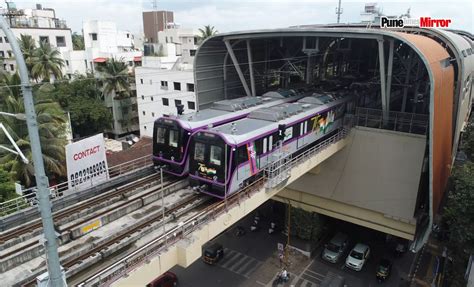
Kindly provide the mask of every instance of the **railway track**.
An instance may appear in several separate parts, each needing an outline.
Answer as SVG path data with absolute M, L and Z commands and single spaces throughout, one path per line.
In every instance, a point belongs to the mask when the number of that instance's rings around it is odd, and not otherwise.
M 123 195 L 140 187 L 143 187 L 154 182 L 159 181 L 160 178 L 158 174 L 154 174 L 139 180 L 135 181 L 131 183 L 115 189 L 74 205 L 68 208 L 58 211 L 53 214 L 53 220 L 57 222 L 81 211 L 89 208 L 111 198 Z M 24 234 L 33 232 L 35 230 L 42 228 L 42 223 L 40 217 L 31 222 L 20 226 L 20 227 L 3 232 L 0 235 L 0 245 L 12 239 L 21 237 Z
M 164 222 L 165 218 L 180 210 L 189 206 L 191 210 L 198 207 L 204 202 L 208 201 L 209 198 L 200 194 L 195 194 L 185 198 L 177 203 L 174 204 L 172 208 L 165 209 L 164 217 L 160 211 L 152 215 L 134 225 L 129 229 L 114 237 L 99 243 L 85 253 L 70 259 L 66 259 L 60 263 L 67 270 L 68 270 L 82 264 L 88 260 L 86 259 L 96 256 L 103 256 L 103 252 L 112 246 L 130 238 L 134 238 L 133 235 L 139 237 L 140 232 L 146 228 L 150 228 L 150 226 L 158 222 Z M 33 279 L 21 283 L 21 286 L 33 286 L 37 282 Z
M 83 225 L 89 222 L 96 220 L 100 220 L 101 216 L 112 212 L 115 210 L 126 207 L 134 202 L 140 201 L 149 196 L 155 193 L 161 189 L 161 186 L 158 187 L 153 189 L 142 194 L 129 198 L 118 204 L 115 204 L 111 207 L 106 208 L 97 213 L 92 214 L 91 216 L 87 216 L 86 218 L 72 224 L 67 224 L 64 229 L 58 231 L 63 235 L 64 233 L 68 237 L 65 241 L 63 236 L 61 236 L 63 239 L 63 244 L 70 241 L 85 234 L 77 236 L 73 236 L 73 230 L 78 229 Z M 1 254 L 0 260 L 1 259 L 8 257 L 14 254 L 20 253 L 24 250 L 32 247 L 36 245 L 40 244 L 39 240 L 35 240 L 26 244 L 22 244 L 21 246 L 17 248 Z M 163 186 L 163 190 L 165 190 L 169 187 L 181 180 L 172 180 L 174 181 L 165 182 Z

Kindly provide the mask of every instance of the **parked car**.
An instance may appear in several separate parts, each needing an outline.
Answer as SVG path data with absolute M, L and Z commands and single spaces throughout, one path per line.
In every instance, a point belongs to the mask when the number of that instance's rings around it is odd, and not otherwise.
M 177 276 L 173 273 L 169 271 L 167 271 L 159 277 L 154 280 L 145 286 L 148 287 L 172 287 L 177 286 L 178 280 Z
M 332 263 L 337 263 L 337 262 L 342 256 L 348 247 L 349 245 L 349 240 L 347 235 L 339 232 L 337 234 L 333 236 L 331 240 L 326 244 L 324 249 L 322 253 L 322 259 Z
M 212 265 L 218 262 L 224 255 L 224 250 L 222 245 L 218 243 L 214 243 L 204 248 L 203 253 L 203 261 L 208 264 Z
M 384 281 L 390 276 L 392 267 L 392 263 L 387 259 L 382 259 L 377 267 L 377 270 L 376 277 L 379 282 L 383 282 Z
M 345 262 L 346 267 L 347 267 L 356 271 L 361 271 L 365 263 L 368 259 L 370 254 L 370 247 L 364 244 L 360 243 L 359 243 L 354 246 L 354 247 L 349 254 L 346 259 L 346 264 Z

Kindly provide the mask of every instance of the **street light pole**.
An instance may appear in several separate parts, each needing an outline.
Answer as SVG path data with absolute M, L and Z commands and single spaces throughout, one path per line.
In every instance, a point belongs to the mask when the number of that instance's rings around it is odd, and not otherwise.
M 16 59 L 18 69 L 21 80 L 21 88 L 23 95 L 26 119 L 29 136 L 36 181 L 38 189 L 38 204 L 42 220 L 45 242 L 46 255 L 50 286 L 65 286 L 62 276 L 58 252 L 58 247 L 54 227 L 49 196 L 48 178 L 46 178 L 42 154 L 35 109 L 32 94 L 32 88 L 29 81 L 28 71 L 21 51 L 16 38 L 13 34 L 4 17 L 0 17 L 0 27 L 3 31 L 8 39 Z

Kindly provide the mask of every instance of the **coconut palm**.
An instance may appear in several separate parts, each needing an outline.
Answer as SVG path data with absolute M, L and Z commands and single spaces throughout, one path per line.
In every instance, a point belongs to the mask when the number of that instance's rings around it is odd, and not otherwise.
M 57 79 L 62 77 L 62 68 L 65 64 L 63 59 L 60 56 L 60 52 L 48 43 L 44 41 L 39 43 L 39 47 L 34 50 L 34 54 L 33 64 L 32 68 L 31 73 L 32 78 L 37 79 L 41 79 L 45 82 L 49 82 L 51 75 L 53 75 Z
M 98 66 L 97 70 L 99 74 L 99 77 L 102 83 L 102 91 L 104 95 L 108 95 L 115 94 L 116 98 L 127 98 L 130 94 L 130 84 L 129 80 L 130 76 L 128 72 L 128 67 L 126 63 L 121 59 L 117 60 L 117 59 L 112 58 L 107 60 L 104 66 Z
M 18 40 L 22 54 L 23 54 L 26 64 L 26 65 L 31 76 L 31 73 L 34 61 L 35 61 L 34 56 L 35 51 L 37 48 L 36 49 L 36 44 L 33 38 L 29 35 L 25 35 L 21 34 L 19 39 Z
M 202 34 L 199 37 L 200 41 L 202 42 L 206 39 L 218 33 L 218 31 L 214 29 L 214 26 L 209 25 L 205 25 L 204 28 L 199 28 L 199 32 Z
M 45 95 L 36 90 L 35 93 L 35 107 L 37 115 L 38 127 L 42 149 L 42 153 L 46 171 L 48 176 L 63 176 L 67 173 L 64 164 L 65 158 L 65 151 L 64 147 L 67 142 L 65 137 L 66 119 L 65 113 L 58 104 L 50 99 Z M 16 179 L 20 181 L 26 186 L 31 186 L 34 181 L 34 171 L 32 163 L 32 156 L 28 133 L 25 121 L 7 116 L 0 116 L 0 120 L 4 125 L 24 155 L 29 159 L 30 163 L 26 164 L 22 162 L 19 156 L 8 152 L 0 151 L 0 164 L 3 164 L 6 170 L 15 175 Z M 0 80 L 0 98 L 2 98 L 1 107 L 2 111 L 15 114 L 24 112 L 23 98 L 21 97 L 20 90 L 9 87 L 6 85 L 20 85 L 20 79 L 17 74 L 13 75 L 3 74 Z M 3 133 L 0 136 L 0 144 L 10 146 L 9 141 Z

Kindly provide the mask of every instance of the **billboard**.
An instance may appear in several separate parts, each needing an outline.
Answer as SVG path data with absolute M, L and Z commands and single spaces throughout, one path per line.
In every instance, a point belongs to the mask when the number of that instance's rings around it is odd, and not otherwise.
M 102 133 L 76 142 L 66 145 L 66 157 L 69 191 L 76 191 L 88 188 L 108 180 L 108 168 L 106 158 L 105 141 Z

